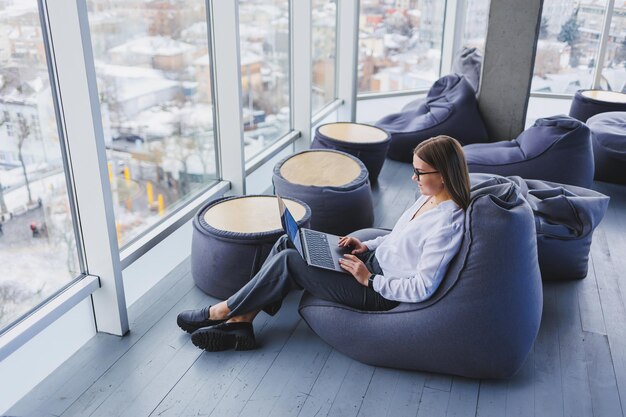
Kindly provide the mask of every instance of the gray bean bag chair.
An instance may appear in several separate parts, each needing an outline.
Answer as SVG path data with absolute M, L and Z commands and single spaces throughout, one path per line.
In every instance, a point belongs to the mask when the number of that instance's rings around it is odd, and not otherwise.
M 611 112 L 598 114 L 588 119 L 587 124 L 592 133 L 592 141 L 595 166 L 595 174 L 594 179 L 607 182 L 622 184 L 626 184 L 626 111 L 620 112 Z
M 305 292 L 298 311 L 314 332 L 337 350 L 357 360 L 371 365 L 452 374 L 475 378 L 503 378 L 512 376 L 520 369 L 532 347 L 539 328 L 542 310 L 542 287 L 538 263 L 534 220 L 531 208 L 521 195 L 518 186 L 512 181 L 501 183 L 493 179 L 473 187 L 471 203 L 466 213 L 465 236 L 458 254 L 453 260 L 442 283 L 432 297 L 422 303 L 401 303 L 396 308 L 382 312 L 361 311 L 333 302 L 318 299 Z M 351 234 L 365 240 L 387 232 L 370 229 Z
M 342 151 L 350 154 L 361 160 L 366 167 L 369 173 L 369 179 L 371 184 L 376 184 L 380 172 L 383 166 L 388 150 L 391 137 L 388 132 L 370 125 L 347 122 L 336 122 L 318 126 L 315 131 L 314 139 L 311 145 L 311 149 L 332 149 Z M 332 129 L 338 126 L 349 126 L 353 129 Z M 366 138 L 362 140 L 358 139 L 359 132 L 365 133 Z M 336 136 L 331 136 L 332 131 Z
M 420 143 L 427 139 L 439 135 L 450 135 L 464 144 L 488 141 L 488 137 L 485 125 L 479 112 L 474 90 L 465 78 L 456 74 L 452 74 L 439 79 L 431 88 L 424 103 L 414 110 L 392 114 L 381 119 L 374 125 L 389 132 L 392 137 L 387 156 L 392 159 L 404 162 L 412 162 L 412 150 Z
M 513 181 L 518 185 L 523 195 L 529 203 L 534 212 L 537 238 L 538 261 L 543 280 L 558 280 L 581 279 L 587 277 L 589 255 L 593 232 L 605 215 L 610 200 L 608 196 L 585 188 L 539 180 L 525 180 L 517 176 L 505 178 L 488 174 L 470 174 L 472 184 L 477 184 L 496 177 L 502 182 Z
M 592 184 L 594 172 L 594 161 L 589 128 L 582 122 L 564 115 L 558 115 L 550 117 L 538 119 L 533 126 L 521 133 L 516 139 L 489 143 L 466 145 L 464 148 L 469 171 L 496 174 L 504 176 L 517 175 L 527 179 L 539 179 L 589 188 Z
M 196 214 L 193 219 L 193 227 L 191 257 L 191 274 L 196 285 L 207 294 L 220 299 L 226 299 L 236 292 L 242 287 L 256 274 L 267 257 L 273 245 L 284 232 L 280 224 L 280 219 L 275 196 L 259 195 L 249 195 L 218 198 L 205 204 Z M 262 206 L 263 212 L 275 206 L 278 227 L 276 229 L 251 232 L 224 230 L 214 227 L 206 221 L 205 214 L 212 208 L 222 203 L 251 197 L 255 197 L 273 200 Z M 304 214 L 300 217 L 294 214 L 300 227 L 310 227 L 311 209 L 303 202 L 289 197 L 285 203 L 289 205 L 291 200 L 303 208 Z
M 482 52 L 475 48 L 463 47 L 461 51 L 458 52 L 453 61 L 452 73 L 463 75 L 477 95 L 479 90 L 481 72 L 483 57 Z M 423 97 L 418 99 L 414 100 L 407 104 L 402 108 L 402 112 L 418 109 L 427 99 Z
M 364 164 L 357 158 L 344 152 L 324 149 L 326 150 L 307 150 L 286 157 L 275 165 L 272 180 L 275 194 L 282 196 L 291 197 L 306 203 L 311 208 L 311 228 L 320 231 L 337 235 L 344 235 L 354 230 L 373 226 L 374 216 L 373 203 L 370 184 L 368 178 L 368 172 Z M 280 169 L 291 159 L 312 152 L 324 152 L 342 155 L 350 159 L 350 163 L 358 164 L 359 173 L 352 181 L 338 185 L 305 185 L 301 183 L 295 183 L 285 178 Z M 309 166 L 303 169 L 318 175 L 328 171 L 323 165 L 313 167 Z M 339 171 L 344 171 L 344 166 L 338 166 Z
M 573 97 L 570 109 L 569 115 L 583 122 L 587 122 L 589 118 L 597 114 L 608 112 L 622 111 L 626 111 L 626 94 L 618 92 L 598 90 L 578 90 Z

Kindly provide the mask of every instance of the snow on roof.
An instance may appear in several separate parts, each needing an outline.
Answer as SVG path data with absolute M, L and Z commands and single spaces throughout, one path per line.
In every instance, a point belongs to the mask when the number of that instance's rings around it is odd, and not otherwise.
M 150 68 L 130 66 L 107 64 L 101 61 L 96 61 L 95 64 L 99 75 L 106 75 L 114 77 L 129 78 L 164 78 L 162 71 Z
M 179 86 L 179 82 L 168 79 L 164 77 L 163 72 L 149 68 L 106 64 L 96 60 L 97 75 L 101 77 L 112 77 L 116 79 L 114 83 L 117 87 L 117 99 L 121 101 L 127 100 L 151 93 Z
M 147 36 L 135 39 L 110 49 L 110 52 L 117 53 L 125 53 L 147 55 L 151 56 L 160 55 L 170 56 L 192 51 L 197 47 L 193 45 L 166 37 L 160 36 Z
M 187 28 L 181 31 L 181 38 L 192 38 L 200 36 L 206 39 L 207 31 L 207 26 L 206 22 L 197 22 L 191 25 Z
M 255 39 L 265 38 L 268 32 L 267 28 L 250 25 L 240 25 L 239 30 L 241 39 L 246 39 L 250 38 Z
M 10 39 L 21 41 L 26 40 L 40 40 L 41 36 L 38 31 L 34 26 L 21 25 L 18 30 L 17 28 L 9 32 L 8 37 Z
M 176 87 L 180 84 L 175 81 L 164 79 L 158 79 L 147 79 L 146 80 L 138 79 L 129 80 L 118 85 L 118 100 L 121 101 L 127 100 L 142 96 L 154 92 L 165 90 Z
M 263 62 L 263 57 L 255 53 L 245 50 L 243 50 L 241 56 L 241 60 L 240 65 L 242 66 L 249 65 L 260 62 Z
M 48 87 L 49 83 L 47 75 L 38 71 L 31 71 L 26 69 L 10 68 L 0 69 L 1 82 L 0 83 L 0 97 L 3 102 L 12 102 L 28 104 L 33 104 L 37 95 L 43 90 Z
M 15 18 L 21 16 L 31 13 L 36 13 L 36 8 L 29 2 L 15 2 L 14 4 L 8 5 L 3 5 L 3 9 L 0 9 L 0 20 L 5 19 Z
M 205 54 L 195 59 L 193 62 L 194 65 L 206 66 L 210 66 L 210 58 L 209 54 Z

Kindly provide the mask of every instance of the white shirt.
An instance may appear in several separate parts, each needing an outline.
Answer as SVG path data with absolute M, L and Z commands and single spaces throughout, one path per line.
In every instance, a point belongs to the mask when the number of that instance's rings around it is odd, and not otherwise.
M 420 302 L 430 297 L 440 285 L 449 264 L 460 248 L 464 232 L 465 211 L 452 200 L 443 201 L 434 208 L 421 214 L 411 221 L 410 220 L 417 210 L 428 200 L 428 196 L 420 196 L 413 205 L 402 214 L 389 234 L 362 242 L 371 250 L 376 250 L 375 255 L 384 275 L 375 275 L 373 283 L 374 290 L 387 299 L 403 302 Z

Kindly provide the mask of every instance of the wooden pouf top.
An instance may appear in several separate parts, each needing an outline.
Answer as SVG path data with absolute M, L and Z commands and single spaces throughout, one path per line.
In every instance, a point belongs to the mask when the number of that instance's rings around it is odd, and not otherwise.
M 626 94 L 618 92 L 601 90 L 586 90 L 580 93 L 585 97 L 604 102 L 615 103 L 626 103 Z
M 254 233 L 265 232 L 282 229 L 277 198 L 274 196 L 252 196 L 228 200 L 214 205 L 208 209 L 204 215 L 204 220 L 213 228 L 232 232 L 245 233 Z M 283 200 L 296 221 L 300 221 L 306 214 L 306 210 L 304 206 L 297 202 L 284 198 Z
M 354 143 L 371 143 L 382 142 L 388 139 L 388 133 L 381 129 L 373 126 L 355 123 L 332 123 L 324 125 L 319 128 L 319 133 L 325 136 L 336 140 Z
M 361 173 L 361 167 L 355 160 L 348 156 L 336 152 L 320 150 L 300 153 L 295 155 L 284 162 L 280 169 L 280 172 L 283 178 L 291 183 L 310 186 L 340 186 L 348 184 L 356 179 Z

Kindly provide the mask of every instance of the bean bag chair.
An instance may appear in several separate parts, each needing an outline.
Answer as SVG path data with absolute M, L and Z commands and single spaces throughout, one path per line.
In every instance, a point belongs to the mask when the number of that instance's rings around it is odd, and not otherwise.
M 275 165 L 272 180 L 275 194 L 296 199 L 304 202 L 311 208 L 311 229 L 339 235 L 344 235 L 354 230 L 373 226 L 374 216 L 372 195 L 366 167 L 358 158 L 341 151 L 321 149 L 303 151 L 286 157 Z
M 586 122 L 592 133 L 592 142 L 595 165 L 595 172 L 594 179 L 596 180 L 620 184 L 626 184 L 626 112 L 608 112 L 595 115 Z
M 429 299 L 419 303 L 401 303 L 391 310 L 379 312 L 360 311 L 337 303 L 318 299 L 305 291 L 300 303 L 299 313 L 315 333 L 337 350 L 357 360 L 371 365 L 451 374 L 474 378 L 504 378 L 512 376 L 520 369 L 532 347 L 539 328 L 542 310 L 542 288 L 538 262 L 534 218 L 531 209 L 513 181 L 502 182 L 491 179 L 473 187 L 470 206 L 466 212 L 465 233 L 459 252 L 451 263 L 441 285 Z M 365 240 L 387 233 L 381 230 L 369 229 L 350 234 Z
M 593 232 L 605 215 L 610 200 L 608 196 L 585 188 L 539 180 L 526 180 L 514 175 L 507 178 L 486 174 L 470 174 L 472 184 L 483 182 L 495 177 L 502 181 L 514 181 L 519 187 L 523 196 L 529 202 L 535 217 L 539 266 L 543 280 L 562 280 L 581 279 L 587 277 L 589 255 Z
M 594 115 L 607 112 L 626 111 L 626 94 L 618 92 L 599 90 L 578 90 L 573 97 L 570 109 L 569 115 L 583 122 L 587 122 L 588 119 Z
M 464 76 L 477 95 L 479 90 L 481 72 L 482 68 L 483 55 L 478 49 L 472 48 L 464 47 L 456 56 L 453 62 L 452 72 Z M 412 101 L 402 108 L 402 112 L 418 109 L 421 104 L 425 103 L 426 98 L 422 97 Z
M 284 233 L 281 223 L 276 196 L 250 195 L 246 196 L 225 197 L 214 200 L 204 205 L 193 218 L 193 227 L 191 257 L 191 274 L 196 285 L 207 294 L 220 299 L 226 299 L 243 287 L 259 270 L 276 241 Z M 309 207 L 303 202 L 289 197 L 285 203 L 301 227 L 309 227 L 311 215 Z
M 526 179 L 539 179 L 589 188 L 593 182 L 594 164 L 590 130 L 584 123 L 563 114 L 551 117 L 538 119 L 533 126 L 525 130 L 515 139 L 508 141 L 467 145 L 464 149 L 469 171 L 496 174 L 504 176 L 516 175 Z
M 452 74 L 439 79 L 430 90 L 424 103 L 414 110 L 391 114 L 379 120 L 375 125 L 391 134 L 391 141 L 387 156 L 392 159 L 404 162 L 412 162 L 412 150 L 420 143 L 427 139 L 439 135 L 449 135 L 464 144 L 487 141 L 488 137 L 485 125 L 479 113 L 474 91 L 471 86 L 465 78 L 456 74 Z
M 376 183 L 384 162 L 390 142 L 390 135 L 385 131 L 376 127 L 364 124 L 345 122 L 336 122 L 322 125 L 316 128 L 314 139 L 311 145 L 311 149 L 334 149 L 348 153 L 360 159 L 366 167 L 369 173 L 369 178 L 371 185 Z

